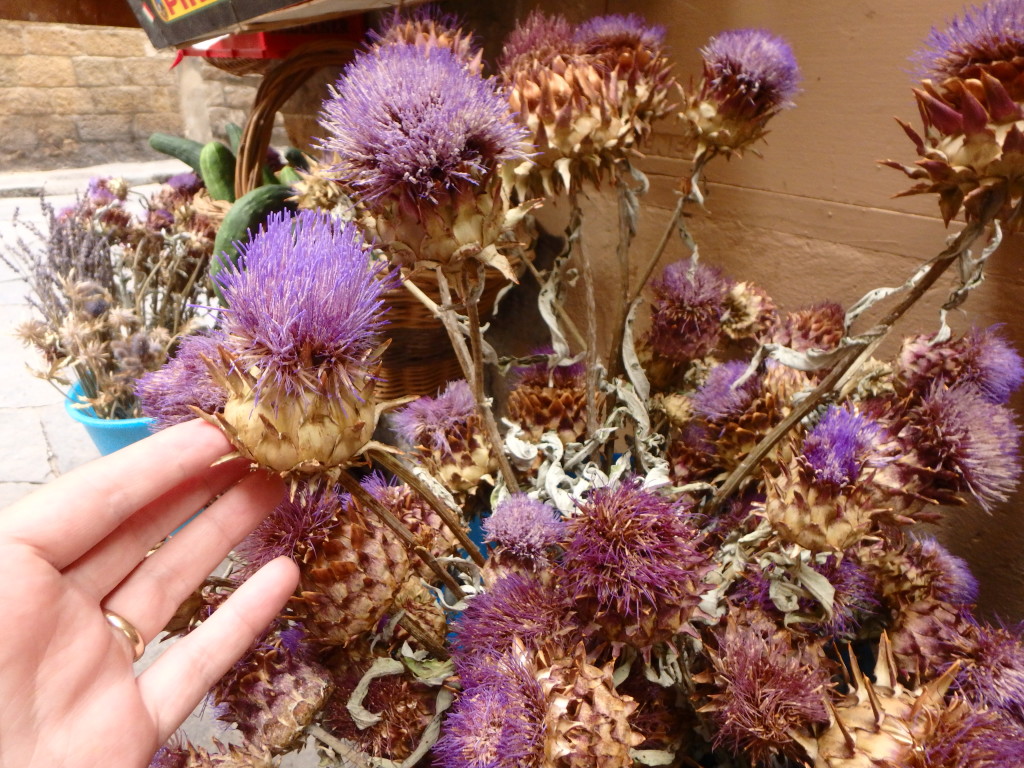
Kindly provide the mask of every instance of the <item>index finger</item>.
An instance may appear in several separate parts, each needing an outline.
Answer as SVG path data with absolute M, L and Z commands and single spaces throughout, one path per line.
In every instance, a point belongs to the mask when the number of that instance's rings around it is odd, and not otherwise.
M 91 548 L 136 511 L 190 479 L 208 471 L 212 463 L 232 450 L 231 445 L 217 428 L 198 420 L 171 427 L 114 453 L 77 468 L 0 512 L 0 534 L 17 540 L 35 548 L 58 569 L 65 567 Z

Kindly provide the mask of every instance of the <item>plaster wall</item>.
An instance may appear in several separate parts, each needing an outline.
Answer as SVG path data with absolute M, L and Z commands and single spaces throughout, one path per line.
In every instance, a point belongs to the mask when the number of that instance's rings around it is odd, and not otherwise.
M 704 262 L 720 266 L 729 276 L 761 284 L 781 307 L 793 309 L 827 299 L 849 305 L 872 287 L 901 284 L 923 261 L 938 253 L 960 225 L 943 226 L 934 196 L 893 198 L 910 183 L 900 172 L 878 165 L 883 158 L 913 163 L 917 153 L 893 117 L 918 125 L 910 56 L 919 49 L 932 26 L 941 26 L 964 9 L 960 0 L 918 0 L 797 3 L 790 0 L 666 0 L 610 0 L 606 2 L 518 4 L 518 14 L 537 6 L 577 21 L 598 13 L 641 13 L 648 21 L 665 25 L 677 76 L 683 83 L 701 76 L 699 49 L 714 34 L 730 28 L 763 27 L 786 38 L 793 47 L 804 77 L 796 107 L 776 117 L 759 156 L 714 161 L 707 167 L 707 210 L 689 220 Z M 989 514 L 973 509 L 949 509 L 936 534 L 954 553 L 966 558 L 981 583 L 981 611 L 1010 620 L 1024 619 L 1024 510 L 1019 496 Z M 1024 351 L 1024 235 L 1009 235 L 990 261 L 987 280 L 951 320 L 958 330 L 1000 322 L 1019 350 Z M 679 124 L 668 118 L 657 127 L 640 166 L 652 180 L 631 254 L 631 281 L 654 248 L 674 204 L 676 185 L 690 172 Z M 615 258 L 617 206 L 612 190 L 593 193 L 585 205 L 585 248 L 597 271 L 598 308 L 616 306 L 621 279 Z M 931 332 L 938 327 L 937 311 L 953 282 L 938 284 L 898 326 L 879 356 L 891 355 L 904 335 Z M 551 205 L 542 217 L 552 231 L 564 225 L 564 212 Z M 680 242 L 672 241 L 661 263 L 689 256 Z M 614 312 L 598 312 L 599 329 L 609 330 Z M 580 316 L 584 307 L 577 301 L 572 311 Z M 1014 403 L 1021 414 L 1024 398 Z

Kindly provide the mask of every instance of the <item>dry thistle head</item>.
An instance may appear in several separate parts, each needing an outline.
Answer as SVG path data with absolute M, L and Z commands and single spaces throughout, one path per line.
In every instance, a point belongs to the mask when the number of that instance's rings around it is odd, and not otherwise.
M 783 39 L 761 29 L 736 29 L 723 32 L 711 38 L 701 51 L 704 61 L 704 75 L 698 87 L 685 94 L 684 110 L 680 113 L 698 153 L 711 151 L 728 155 L 741 153 L 765 135 L 767 122 L 782 110 L 793 106 L 792 98 L 797 94 L 800 74 L 792 49 Z
M 229 393 L 222 413 L 207 414 L 207 419 L 222 429 L 242 457 L 293 480 L 324 474 L 331 476 L 349 464 L 371 437 L 379 417 L 374 392 L 382 349 L 380 333 L 384 324 L 382 295 L 395 284 L 380 262 L 372 262 L 363 247 L 363 235 L 351 224 L 342 224 L 327 214 L 304 210 L 297 215 L 275 214 L 242 250 L 239 267 L 222 271 L 217 278 L 229 307 L 224 310 L 223 328 L 228 338 L 216 360 L 211 360 L 211 373 Z
M 1014 228 L 1020 225 L 1009 216 L 1024 193 L 1024 95 L 1020 75 L 1024 68 L 1024 10 L 1016 0 L 994 0 L 953 19 L 945 30 L 933 29 L 926 43 L 928 47 L 917 54 L 922 83 L 914 92 L 923 123 L 923 136 L 906 123 L 899 122 L 914 144 L 920 158 L 912 167 L 893 160 L 885 162 L 919 182 L 901 194 L 938 194 L 940 211 L 947 225 L 963 208 L 967 221 L 998 219 Z

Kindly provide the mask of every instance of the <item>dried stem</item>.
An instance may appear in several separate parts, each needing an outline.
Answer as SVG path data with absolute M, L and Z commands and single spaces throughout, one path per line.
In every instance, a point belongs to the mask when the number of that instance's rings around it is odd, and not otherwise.
M 339 481 L 352 496 L 363 506 L 375 513 L 403 542 L 409 549 L 416 553 L 444 584 L 460 599 L 465 596 L 457 582 L 430 553 L 420 546 L 418 541 L 399 519 L 378 500 L 362 487 L 357 480 L 346 472 L 342 472 L 339 477 Z
M 586 367 L 586 428 L 588 436 L 593 436 L 597 429 L 597 409 L 598 352 L 597 313 L 593 268 L 583 252 L 582 239 L 582 226 L 583 214 L 579 202 L 577 189 L 572 189 L 569 194 L 570 212 L 570 220 L 567 231 L 568 244 L 580 266 L 583 277 L 586 308 L 586 342 L 583 348 L 585 353 Z
M 559 302 L 555 301 L 553 306 L 561 321 L 577 343 L 580 348 L 585 348 L 586 344 L 585 340 L 573 321 L 568 315 L 564 307 Z M 541 287 L 544 285 L 544 278 L 533 263 L 526 259 L 527 266 Z
M 700 190 L 701 175 L 705 166 L 715 155 L 714 151 L 703 150 L 695 156 L 687 191 L 678 197 L 676 205 L 663 233 L 641 275 L 638 283 L 627 295 L 618 327 L 613 336 L 616 351 L 614 363 L 616 371 L 620 362 L 626 318 L 629 312 L 629 307 L 639 298 L 660 261 L 673 234 L 678 231 L 692 251 L 696 250 L 683 222 L 685 210 L 687 203 L 703 204 L 703 196 Z M 628 273 L 624 279 L 628 282 Z
M 412 470 L 396 457 L 383 451 L 371 450 L 371 458 L 415 490 L 442 519 L 466 550 L 477 565 L 483 566 L 485 559 L 483 555 L 468 536 L 451 509 L 418 478 Z
M 339 758 L 350 768 L 370 768 L 369 762 L 364 754 L 344 743 L 317 724 L 311 724 L 305 727 L 307 733 L 338 754 Z
M 930 268 L 908 292 L 904 299 L 865 333 L 850 342 L 846 352 L 808 396 L 794 405 L 790 413 L 763 438 L 728 477 L 708 504 L 708 511 L 712 513 L 739 488 L 744 479 L 756 468 L 769 452 L 794 426 L 815 409 L 820 402 L 839 389 L 840 385 L 868 359 L 896 323 L 928 290 L 951 265 L 956 262 L 987 229 L 986 220 L 970 222 L 949 246 L 935 258 Z
M 464 375 L 473 392 L 479 414 L 490 445 L 490 449 L 507 487 L 514 493 L 519 492 L 519 486 L 510 463 L 503 449 L 503 442 L 494 415 L 484 391 L 483 370 L 483 342 L 478 312 L 475 312 L 475 299 L 471 296 L 464 296 L 467 306 L 469 333 L 472 349 L 467 348 L 465 336 L 455 317 L 448 282 L 442 270 L 438 267 L 437 275 L 442 304 L 440 308 L 443 322 L 456 353 Z
M 407 615 L 403 615 L 398 621 L 398 625 L 404 629 L 435 658 L 442 660 L 446 660 L 450 658 L 450 654 L 441 642 L 424 631 L 413 621 L 409 620 Z

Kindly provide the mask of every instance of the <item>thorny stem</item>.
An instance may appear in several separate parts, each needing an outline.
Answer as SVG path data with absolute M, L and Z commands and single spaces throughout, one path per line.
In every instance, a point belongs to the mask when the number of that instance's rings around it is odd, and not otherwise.
M 478 413 L 483 423 L 493 457 L 510 492 L 515 493 L 519 491 L 519 485 L 503 448 L 503 443 L 494 415 L 484 391 L 483 370 L 483 345 L 482 334 L 475 302 L 478 297 L 463 296 L 467 308 L 469 331 L 472 350 L 467 349 L 465 338 L 455 319 L 448 282 L 442 270 L 438 267 L 437 274 L 439 289 L 443 304 L 441 308 L 442 320 L 457 354 L 463 374 L 473 391 Z
M 465 596 L 456 580 L 444 569 L 432 555 L 420 546 L 415 537 L 395 515 L 360 485 L 358 481 L 346 472 L 342 472 L 339 476 L 339 481 L 352 496 L 363 506 L 375 513 L 387 527 L 391 529 L 403 542 L 410 550 L 414 551 L 459 599 Z
M 708 513 L 714 513 L 740 486 L 743 481 L 785 435 L 823 400 L 839 389 L 840 385 L 868 359 L 896 323 L 928 290 L 951 265 L 958 260 L 987 229 L 987 219 L 970 222 L 949 246 L 939 254 L 917 284 L 912 287 L 902 301 L 865 333 L 850 342 L 846 352 L 815 388 L 802 400 L 794 405 L 790 413 L 763 438 L 727 478 L 707 506 Z
M 442 519 L 466 550 L 477 565 L 483 566 L 485 562 L 484 556 L 468 536 L 450 508 L 440 499 L 401 461 L 385 451 L 373 450 L 370 457 L 415 490 Z

